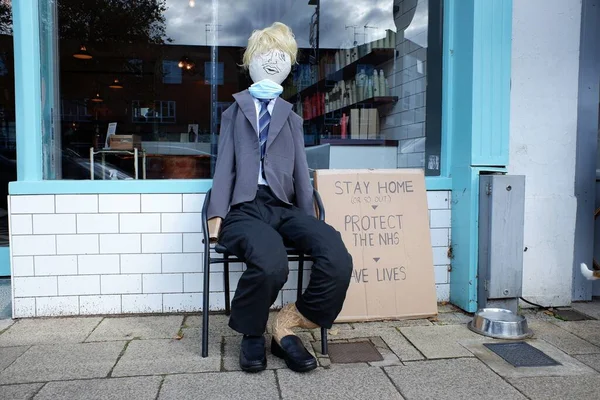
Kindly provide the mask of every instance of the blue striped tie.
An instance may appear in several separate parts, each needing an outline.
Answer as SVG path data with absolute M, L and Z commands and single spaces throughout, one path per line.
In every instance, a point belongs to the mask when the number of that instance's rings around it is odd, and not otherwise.
M 268 106 L 271 100 L 272 99 L 259 99 L 261 103 L 261 107 L 259 117 L 259 140 L 261 160 L 262 168 L 264 178 L 264 159 L 267 145 L 268 133 L 271 117 L 268 111 Z

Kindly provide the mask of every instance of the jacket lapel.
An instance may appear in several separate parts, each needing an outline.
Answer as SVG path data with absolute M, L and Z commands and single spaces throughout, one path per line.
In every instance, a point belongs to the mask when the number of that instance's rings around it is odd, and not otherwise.
M 282 129 L 292 109 L 292 105 L 288 102 L 282 99 L 283 98 L 278 98 L 275 102 L 270 123 L 267 144 L 267 150 L 275 139 Z
M 292 109 L 292 104 L 286 101 L 281 98 L 277 98 L 275 102 L 270 123 L 267 144 L 267 149 L 278 135 L 283 127 Z M 247 89 L 233 95 L 241 110 L 251 124 L 256 134 L 258 135 L 256 107 L 252 96 Z
M 254 133 L 257 134 L 258 130 L 257 125 L 257 118 L 255 104 L 253 98 L 250 94 L 248 90 L 243 91 L 233 95 L 241 110 L 251 124 L 254 129 Z

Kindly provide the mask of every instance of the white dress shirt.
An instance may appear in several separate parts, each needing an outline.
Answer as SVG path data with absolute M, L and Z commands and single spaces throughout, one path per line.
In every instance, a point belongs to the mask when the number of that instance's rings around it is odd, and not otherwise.
M 256 117 L 257 135 L 260 143 L 260 136 L 259 138 L 260 133 L 258 131 L 259 123 L 259 119 L 261 107 L 261 101 L 255 98 L 253 98 L 256 110 Z M 261 185 L 268 185 L 267 181 L 263 178 L 262 169 L 262 163 L 259 163 L 259 167 L 258 184 Z M 269 103 L 267 107 L 267 110 L 271 116 L 273 111 L 274 105 L 277 98 L 273 98 Z M 260 145 L 259 147 L 259 153 L 260 151 Z

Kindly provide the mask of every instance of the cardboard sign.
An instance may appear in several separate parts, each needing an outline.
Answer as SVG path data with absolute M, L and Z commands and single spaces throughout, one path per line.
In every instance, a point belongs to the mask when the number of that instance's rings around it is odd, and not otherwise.
M 353 273 L 344 306 L 336 321 L 341 322 L 436 316 L 437 310 L 432 252 L 424 174 L 422 170 L 395 169 L 391 170 L 317 170 L 315 176 L 315 182 L 326 211 L 326 222 L 339 231 L 353 259 Z

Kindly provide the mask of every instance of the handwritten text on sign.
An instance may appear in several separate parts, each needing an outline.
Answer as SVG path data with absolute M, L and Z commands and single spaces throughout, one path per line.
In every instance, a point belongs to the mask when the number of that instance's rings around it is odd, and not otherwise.
M 402 230 L 402 214 L 361 216 L 357 214 L 349 214 L 344 216 L 344 230 L 352 234 L 354 246 L 362 247 L 389 246 L 399 245 L 400 240 L 399 231 Z M 339 196 L 350 195 L 352 204 L 371 204 L 374 211 L 379 207 L 375 204 L 388 203 L 392 200 L 390 194 L 410 193 L 414 191 L 413 181 L 381 181 L 377 182 L 340 180 L 335 182 L 335 194 Z

